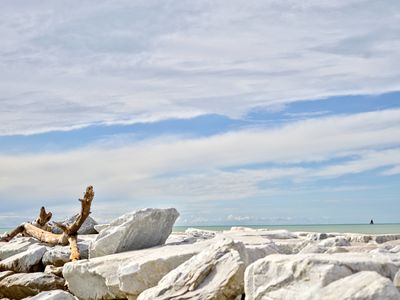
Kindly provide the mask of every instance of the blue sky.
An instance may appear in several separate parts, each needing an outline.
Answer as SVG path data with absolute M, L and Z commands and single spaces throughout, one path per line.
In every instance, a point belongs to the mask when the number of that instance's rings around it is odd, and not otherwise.
M 240 1 L 181 1 L 101 1 L 95 6 L 77 1 L 33 1 L 28 2 L 6 1 L 2 3 L 0 30 L 2 45 L 0 55 L 0 226 L 12 226 L 35 216 L 39 207 L 44 205 L 60 218 L 74 213 L 79 205 L 76 201 L 88 184 L 94 185 L 96 193 L 92 214 L 100 221 L 107 221 L 127 211 L 145 207 L 177 207 L 181 214 L 178 225 L 243 224 L 363 223 L 373 218 L 378 222 L 399 222 L 400 216 L 400 56 L 399 3 L 395 1 L 258 1 L 247 3 Z

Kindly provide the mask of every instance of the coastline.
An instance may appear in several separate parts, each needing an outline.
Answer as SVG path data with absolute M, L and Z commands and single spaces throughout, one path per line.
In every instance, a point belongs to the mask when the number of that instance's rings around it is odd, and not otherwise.
M 290 231 L 298 231 L 322 233 L 330 232 L 345 233 L 374 234 L 400 234 L 400 223 L 385 223 L 379 224 L 380 223 L 372 225 L 368 224 L 301 224 L 273 225 L 245 225 L 241 224 L 227 225 L 208 225 L 174 226 L 172 231 L 175 233 L 184 232 L 190 228 L 195 228 L 203 230 L 214 231 L 219 232 L 229 230 L 233 227 L 245 227 L 253 229 L 259 229 L 280 230 L 282 229 Z M 0 235 L 14 228 L 12 227 L 0 227 Z

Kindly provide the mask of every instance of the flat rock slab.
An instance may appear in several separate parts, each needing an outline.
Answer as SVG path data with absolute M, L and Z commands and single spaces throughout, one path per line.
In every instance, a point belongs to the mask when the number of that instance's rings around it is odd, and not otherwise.
M 374 255 L 367 253 L 338 253 L 336 254 L 308 254 L 286 255 L 271 255 L 259 260 L 252 264 L 246 269 L 245 278 L 245 287 L 246 299 L 309 299 L 309 294 L 305 295 L 304 293 L 310 293 L 324 287 L 333 282 L 361 271 L 373 271 L 392 280 L 400 266 L 387 257 L 380 255 Z
M 40 271 L 41 267 L 40 265 L 43 255 L 47 251 L 47 247 L 43 246 L 34 245 L 29 248 L 25 251 L 14 255 L 5 259 L 5 260 L 0 261 L 0 271 L 9 270 L 16 272 L 24 273 L 25 272 Z
M 31 298 L 28 299 L 32 300 L 79 300 L 71 294 L 65 291 L 61 290 L 55 290 L 51 291 L 48 291 L 42 292 Z
M 92 243 L 89 250 L 89 257 L 91 258 L 123 252 L 132 250 L 136 250 L 148 248 L 164 244 L 171 232 L 174 224 L 179 215 L 178 211 L 174 208 L 164 209 L 158 209 L 148 208 L 126 214 L 112 221 L 108 227 L 103 229 Z
M 3 260 L 9 257 L 14 255 L 25 251 L 31 246 L 40 244 L 41 243 L 37 240 L 33 238 L 29 237 L 17 237 L 8 242 L 0 242 L 0 260 Z
M 46 291 L 58 289 L 63 289 L 65 283 L 64 279 L 56 276 L 52 274 L 47 274 L 39 272 L 37 273 L 23 273 L 13 274 L 5 278 L 0 281 L 0 297 L 4 297 L 14 299 L 22 299 L 30 296 L 34 296 L 38 294 L 43 291 Z
M 210 244 L 212 240 L 193 244 L 177 245 L 168 245 L 146 249 L 121 253 L 68 263 L 64 265 L 63 275 L 68 284 L 70 291 L 80 299 L 84 300 L 89 299 L 110 299 L 129 298 L 134 299 L 143 291 L 156 285 L 162 277 L 193 256 L 197 254 Z

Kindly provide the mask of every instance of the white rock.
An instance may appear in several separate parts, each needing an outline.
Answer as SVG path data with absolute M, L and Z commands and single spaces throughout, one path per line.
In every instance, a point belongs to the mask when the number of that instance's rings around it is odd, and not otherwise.
M 15 273 L 12 271 L 3 271 L 1 272 L 0 273 L 0 281 L 4 278 L 13 274 Z
M 136 297 L 143 291 L 156 285 L 163 276 L 193 256 L 201 251 L 210 244 L 212 240 L 200 242 L 194 244 L 176 245 L 171 245 L 158 247 L 115 254 L 91 259 L 68 263 L 64 265 L 63 275 L 68 283 L 70 291 L 80 299 L 110 299 L 119 298 Z
M 179 233 L 171 233 L 171 234 L 168 238 L 165 243 L 165 245 L 172 245 L 189 244 L 194 243 L 198 241 L 198 239 L 190 235 L 183 232 Z
M 99 233 L 104 229 L 109 227 L 111 225 L 109 224 L 96 224 L 98 225 L 94 225 L 94 229 Z
M 394 278 L 393 282 L 396 287 L 396 288 L 400 288 L 400 269 L 396 274 Z
M 338 247 L 349 246 L 351 245 L 349 241 L 345 237 L 341 236 L 336 236 L 338 237 L 333 237 L 322 240 L 319 244 L 320 246 L 325 247 Z
M 128 213 L 111 222 L 109 227 L 102 230 L 92 244 L 89 250 L 89 258 L 97 257 L 126 251 L 133 250 L 142 249 L 164 244 L 171 232 L 174 224 L 179 215 L 176 209 L 172 208 L 168 209 L 153 209 L 149 208 Z
M 23 272 L 40 271 L 40 267 L 39 265 L 44 254 L 48 249 L 44 246 L 39 246 L 35 245 L 28 248 L 25 252 L 19 253 L 4 260 L 0 261 L 0 271 L 9 270 L 16 272 Z
M 207 248 L 172 271 L 162 278 L 156 287 L 144 291 L 138 298 L 138 300 L 169 299 L 191 299 L 195 300 L 208 299 L 221 299 L 219 300 L 233 299 L 242 294 L 244 290 L 243 282 L 245 269 L 249 262 L 249 260 L 243 243 L 233 241 L 229 239 L 218 240 L 217 243 Z
M 39 243 L 36 239 L 29 237 L 17 237 L 8 242 L 0 242 L 0 260 L 3 260 L 9 257 L 22 252 L 26 251 L 30 246 L 39 244 Z
M 90 216 L 88 216 L 78 231 L 78 234 L 96 234 L 97 232 L 94 227 L 98 223 Z M 65 224 L 65 225 L 72 224 L 78 216 L 78 214 L 68 218 L 63 221 L 59 222 Z M 49 221 L 50 226 L 52 226 L 52 232 L 55 233 L 62 233 L 62 230 L 56 226 L 52 225 L 51 221 L 50 223 Z
M 314 241 L 323 240 L 328 238 L 328 234 L 324 233 L 310 233 L 305 237 L 309 240 Z
M 327 248 L 313 243 L 310 243 L 307 245 L 299 251 L 300 254 L 311 253 L 323 253 L 327 251 Z
M 352 300 L 356 299 L 369 300 L 400 300 L 400 293 L 389 279 L 375 272 L 369 271 L 363 271 L 343 278 L 333 282 L 310 296 L 310 299 L 319 300 L 336 300 L 340 298 L 342 300 Z
M 245 289 L 246 299 L 303 299 L 305 291 L 312 292 L 329 284 L 334 281 L 361 271 L 374 271 L 385 277 L 393 279 L 398 269 L 399 265 L 394 263 L 388 258 L 381 255 L 375 255 L 364 253 L 340 253 L 336 254 L 309 254 L 287 255 L 272 255 L 259 260 L 252 264 L 246 269 L 245 278 Z
M 344 253 L 349 252 L 348 247 L 347 248 L 339 247 L 335 247 L 337 246 L 329 248 L 328 249 L 325 253 L 329 254 L 340 253 Z
M 42 292 L 33 297 L 29 298 L 31 300 L 79 300 L 71 294 L 65 291 L 61 290 L 55 290 L 51 291 L 48 291 Z
M 48 249 L 48 250 L 43 256 L 42 261 L 45 266 L 50 265 L 58 266 L 62 266 L 66 263 L 70 261 L 70 257 L 71 253 L 70 246 L 60 246 L 58 245 L 53 247 Z M 89 257 L 88 256 L 89 241 L 78 241 L 78 247 L 81 258 L 81 259 L 85 259 Z
M 22 299 L 30 296 L 34 296 L 43 291 L 46 291 L 58 289 L 63 289 L 64 285 L 64 280 L 61 278 L 51 274 L 39 273 L 21 273 L 13 274 L 7 277 L 0 281 L 0 297 L 5 297 L 13 299 Z
M 216 236 L 216 232 L 214 231 L 205 230 L 193 228 L 189 228 L 185 230 L 185 233 L 196 238 L 201 239 L 208 239 L 212 238 Z

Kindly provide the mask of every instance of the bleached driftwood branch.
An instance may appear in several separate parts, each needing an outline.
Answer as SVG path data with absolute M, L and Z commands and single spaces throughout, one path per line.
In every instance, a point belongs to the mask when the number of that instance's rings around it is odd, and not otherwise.
M 55 225 L 61 229 L 64 233 L 58 234 L 50 232 L 47 222 L 51 219 L 52 213 L 47 213 L 44 207 L 41 208 L 39 216 L 35 223 L 36 224 L 26 223 L 22 224 L 9 233 L 3 236 L 0 240 L 7 242 L 20 233 L 38 239 L 39 241 L 53 245 L 61 245 L 65 246 L 69 244 L 71 249 L 71 254 L 70 258 L 72 261 L 79 260 L 80 258 L 79 250 L 77 244 L 77 239 L 78 231 L 90 213 L 91 203 L 94 197 L 93 186 L 87 186 L 83 199 L 78 199 L 81 203 L 81 210 L 78 216 L 72 224 L 67 225 L 55 222 Z

